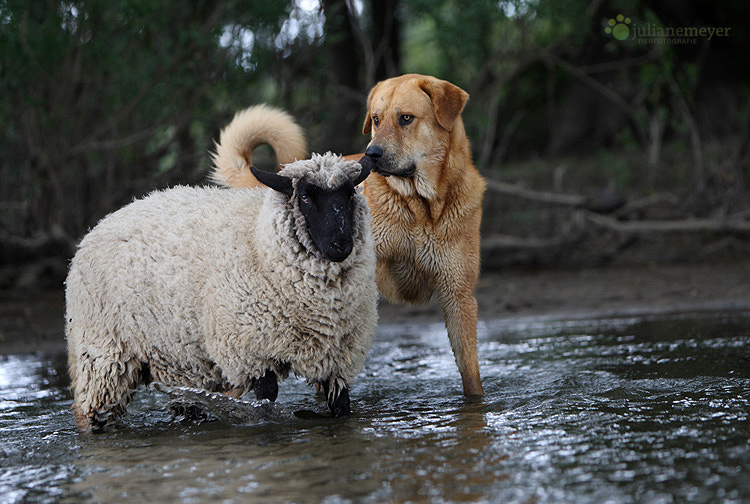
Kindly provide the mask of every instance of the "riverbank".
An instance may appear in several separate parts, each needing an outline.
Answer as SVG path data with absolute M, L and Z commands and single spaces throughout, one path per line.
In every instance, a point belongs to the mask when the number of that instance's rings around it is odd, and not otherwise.
M 569 270 L 514 270 L 486 272 L 481 275 L 477 292 L 481 320 L 490 320 L 523 317 L 537 317 L 565 319 L 701 311 L 750 310 L 750 260 L 711 265 L 698 264 L 610 267 Z M 0 292 L 0 355 L 8 354 L 63 351 L 65 347 L 63 328 L 64 294 L 62 290 Z M 414 307 L 395 305 L 382 301 L 379 312 L 381 325 L 421 322 L 442 322 L 442 314 L 436 302 Z
M 714 265 L 700 264 L 607 267 L 580 269 L 514 270 L 489 272 L 481 275 L 477 291 L 480 319 L 489 320 L 519 317 L 572 318 L 604 317 L 632 314 L 655 314 L 698 311 L 713 311 L 750 309 L 750 261 L 734 261 Z M 428 305 L 411 307 L 381 303 L 380 324 L 442 320 L 439 305 L 434 301 Z

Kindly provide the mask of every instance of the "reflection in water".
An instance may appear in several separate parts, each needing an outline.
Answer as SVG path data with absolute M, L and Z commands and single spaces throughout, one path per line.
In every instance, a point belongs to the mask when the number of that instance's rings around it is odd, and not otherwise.
M 750 319 L 740 313 L 710 317 L 588 320 L 567 322 L 525 320 L 483 323 L 480 341 L 481 364 L 487 395 L 481 400 L 465 400 L 441 325 L 381 327 L 364 372 L 352 391 L 354 415 L 350 418 L 331 419 L 321 397 L 314 406 L 312 390 L 302 382 L 291 379 L 283 384 L 276 405 L 201 398 L 191 391 L 142 389 L 136 395 L 128 417 L 112 432 L 96 436 L 78 436 L 72 421 L 63 357 L 13 356 L 0 358 L 0 502 L 116 502 L 120 501 L 227 502 L 727 502 L 750 501 Z M 175 421 L 167 405 L 175 396 L 209 405 L 218 421 L 201 423 Z

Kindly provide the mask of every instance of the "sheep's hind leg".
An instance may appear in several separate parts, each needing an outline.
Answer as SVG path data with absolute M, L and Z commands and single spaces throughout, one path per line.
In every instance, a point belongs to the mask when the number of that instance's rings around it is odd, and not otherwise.
M 278 394 L 278 382 L 276 374 L 273 370 L 267 370 L 265 374 L 259 378 L 254 378 L 252 382 L 252 388 L 258 400 L 268 399 L 271 401 L 275 401 Z
M 331 383 L 334 379 L 330 379 L 322 383 L 324 395 L 325 395 L 329 408 L 333 417 L 348 416 L 351 414 L 350 405 L 350 397 L 347 387 L 342 387 L 338 392 L 338 394 L 329 394 Z
M 89 432 L 98 433 L 105 432 L 108 426 L 115 419 L 123 415 L 134 391 L 138 384 L 150 379 L 149 367 L 134 359 L 109 360 L 96 363 L 88 356 L 69 361 L 76 363 L 75 367 L 70 367 L 74 374 L 72 386 L 74 395 L 73 412 L 77 427 L 80 432 Z
M 84 433 L 88 432 L 97 434 L 105 432 L 108 422 L 111 418 L 115 418 L 124 412 L 124 408 L 109 408 L 103 407 L 97 410 L 86 412 L 82 409 L 78 403 L 74 403 L 72 407 L 75 422 L 79 432 Z

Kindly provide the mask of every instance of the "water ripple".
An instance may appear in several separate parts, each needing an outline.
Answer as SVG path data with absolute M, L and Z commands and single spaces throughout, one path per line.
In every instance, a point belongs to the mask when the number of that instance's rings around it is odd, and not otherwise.
M 235 400 L 190 389 L 150 387 L 139 390 L 127 415 L 116 429 L 99 436 L 78 436 L 73 425 L 63 356 L 0 356 L 0 502 L 117 502 L 121 501 L 210 502 L 517 502 L 521 503 L 750 502 L 750 318 L 738 313 L 714 315 L 557 321 L 547 320 L 484 321 L 480 329 L 480 364 L 487 394 L 483 399 L 464 399 L 442 324 L 391 326 L 380 329 L 364 370 L 352 390 L 353 416 L 341 419 L 329 418 L 324 400 L 302 381 L 289 379 L 281 387 L 275 404 Z M 169 410 L 174 400 L 197 404 L 210 412 L 210 421 L 188 421 Z

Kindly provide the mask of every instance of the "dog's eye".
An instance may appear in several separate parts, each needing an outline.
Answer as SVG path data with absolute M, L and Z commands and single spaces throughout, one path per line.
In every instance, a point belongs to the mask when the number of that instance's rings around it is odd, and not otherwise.
M 399 118 L 399 122 L 402 126 L 407 125 L 411 123 L 414 117 L 413 115 L 409 114 L 402 114 Z
M 373 115 L 372 120 L 372 121 L 376 128 L 377 126 L 378 128 L 380 120 L 379 117 L 377 115 Z

